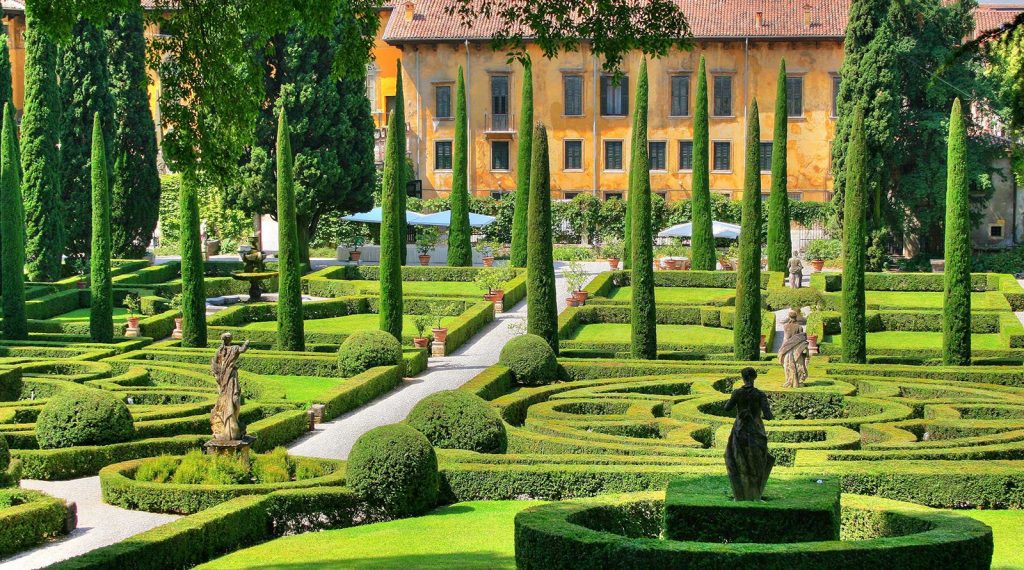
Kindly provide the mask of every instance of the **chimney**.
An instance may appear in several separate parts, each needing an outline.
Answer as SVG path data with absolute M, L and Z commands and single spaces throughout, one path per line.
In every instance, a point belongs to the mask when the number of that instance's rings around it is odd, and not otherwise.
M 757 11 L 755 15 L 755 23 L 757 28 L 763 27 L 764 23 L 764 15 L 763 11 Z
M 803 7 L 803 19 L 804 27 L 810 28 L 812 24 L 812 16 L 811 12 L 812 6 L 806 3 Z
M 407 0 L 404 4 L 404 18 L 406 22 L 410 22 L 413 20 L 415 11 L 415 3 L 411 0 Z

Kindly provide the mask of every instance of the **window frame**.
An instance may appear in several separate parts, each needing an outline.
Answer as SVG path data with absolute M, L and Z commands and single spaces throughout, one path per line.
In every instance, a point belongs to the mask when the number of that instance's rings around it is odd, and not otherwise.
M 490 171 L 495 172 L 507 172 L 511 171 L 511 145 L 509 140 L 503 140 L 494 140 L 490 141 Z M 500 168 L 495 166 L 495 145 L 501 145 L 503 144 L 506 150 L 505 159 L 505 168 Z
M 731 118 L 735 117 L 734 84 L 734 77 L 732 74 L 720 73 L 712 75 L 712 82 L 713 90 L 711 104 L 711 117 L 716 118 Z M 720 114 L 718 110 L 719 90 L 718 79 L 727 79 L 729 87 L 728 92 L 728 114 Z
M 562 76 L 563 80 L 562 83 L 563 99 L 562 112 L 564 117 L 581 117 L 585 116 L 585 80 L 582 73 L 564 73 Z M 568 93 L 568 79 L 575 79 L 579 81 L 579 113 L 573 114 L 569 112 L 568 104 L 569 100 Z
M 448 83 L 434 85 L 434 117 L 439 120 L 454 120 L 452 104 L 452 85 Z M 447 90 L 448 93 L 447 108 L 448 115 L 441 115 L 439 112 L 438 98 L 439 92 L 443 89 Z
M 711 143 L 711 173 L 732 173 L 732 140 L 713 140 Z M 726 159 L 728 163 L 726 170 L 717 168 L 717 149 L 720 144 L 727 145 L 728 151 Z
M 800 119 L 806 117 L 805 99 L 804 101 L 805 87 L 804 74 L 788 74 L 786 77 L 787 86 L 786 84 L 787 93 L 786 110 L 788 119 Z M 790 84 L 791 81 L 799 81 L 800 88 L 799 91 L 799 114 L 794 114 L 791 107 L 794 101 L 792 94 L 793 90 Z
M 435 139 L 434 142 L 433 170 L 436 172 L 451 172 L 453 169 L 454 147 L 452 139 Z M 439 145 L 446 144 L 448 145 L 448 151 L 447 155 L 448 159 L 448 168 L 440 168 L 438 160 L 441 155 L 439 151 Z
M 602 170 L 606 172 L 624 172 L 625 157 L 624 154 L 624 139 L 603 139 L 602 157 L 603 159 Z M 619 163 L 617 168 L 609 168 L 608 161 L 608 153 L 609 143 L 617 143 L 619 147 L 618 157 L 619 159 Z
M 624 74 L 621 78 L 617 86 L 613 85 L 613 76 L 609 74 L 601 75 L 599 92 L 600 96 L 599 107 L 600 116 L 607 118 L 624 118 L 628 117 L 630 112 L 629 91 L 629 76 Z M 606 89 L 615 89 L 619 94 L 619 104 L 622 108 L 622 113 L 612 114 L 608 113 Z
M 670 97 L 669 106 L 670 104 L 669 115 L 670 118 L 684 118 L 690 116 L 691 97 L 691 75 L 688 73 L 675 73 L 670 76 Z M 675 102 L 677 98 L 676 93 L 676 83 L 677 79 L 684 79 L 683 83 L 686 89 L 684 108 L 682 114 L 676 114 Z
M 759 157 L 760 159 L 760 172 L 763 174 L 770 174 L 772 171 L 773 149 L 774 141 L 760 141 L 760 153 Z M 767 169 L 764 168 L 766 163 L 765 159 L 767 155 Z M 766 156 L 765 151 L 766 147 L 768 151 Z
M 563 155 L 562 168 L 563 172 L 583 172 L 585 167 L 584 160 L 584 139 L 563 139 Z M 569 143 L 579 143 L 579 168 L 568 168 L 568 161 L 569 153 L 567 152 Z
M 693 172 L 693 139 L 679 139 L 677 145 L 678 153 L 678 172 Z M 689 168 L 683 167 L 683 157 L 686 155 L 683 152 L 683 145 L 689 142 Z
M 837 72 L 830 72 L 832 93 L 830 114 L 830 118 L 834 119 L 838 118 L 838 110 L 839 94 L 842 82 L 841 75 Z
M 649 172 L 667 172 L 668 156 L 668 146 L 666 140 L 648 140 L 648 152 Z M 662 163 L 660 168 L 654 168 L 653 160 L 650 158 L 654 155 L 651 152 L 651 146 L 656 144 L 660 144 L 662 148 Z

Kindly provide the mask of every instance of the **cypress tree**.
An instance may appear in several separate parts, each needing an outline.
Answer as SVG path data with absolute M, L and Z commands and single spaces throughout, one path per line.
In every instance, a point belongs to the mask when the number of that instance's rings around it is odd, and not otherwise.
M 95 114 L 99 113 L 104 142 L 112 140 L 114 105 L 110 90 L 107 62 L 108 50 L 103 30 L 86 20 L 80 20 L 74 25 L 72 37 L 59 50 L 57 74 L 59 79 L 61 107 L 61 190 L 64 207 L 64 217 L 69 223 L 65 224 L 65 255 L 72 259 L 85 259 L 91 247 L 92 232 L 90 228 L 92 183 L 90 173 L 93 156 L 93 126 Z M 105 150 L 104 157 L 113 157 L 109 145 Z M 146 204 L 152 208 L 157 206 L 155 200 Z M 112 171 L 108 163 L 106 172 Z
M 4 106 L 8 103 L 14 104 L 13 99 L 13 83 L 11 69 L 11 63 L 8 40 L 7 34 L 0 34 L 0 45 L 2 45 L 2 49 L 0 49 L 0 107 Z
M 737 360 L 758 360 L 760 355 L 761 303 L 760 280 L 761 248 L 761 195 L 759 114 L 756 99 L 751 103 L 746 142 L 745 182 L 742 199 L 742 212 L 738 267 L 736 283 L 736 304 L 734 328 L 734 355 Z
M 290 132 L 286 114 L 282 108 L 280 113 L 277 148 L 277 182 L 278 190 L 277 203 L 278 207 L 277 216 L 279 231 L 279 289 L 277 310 L 278 322 L 277 346 L 280 350 L 297 351 L 305 350 L 299 243 L 296 214 L 293 159 L 290 141 Z
M 404 233 L 400 233 L 401 215 L 404 211 L 402 200 L 405 190 L 403 178 L 405 166 L 404 143 L 404 119 L 397 111 L 397 105 L 396 110 L 390 117 L 387 133 L 382 180 L 382 194 L 381 198 L 382 212 L 379 272 L 380 285 L 379 328 L 401 341 L 403 310 L 402 274 L 400 249 L 404 250 Z M 401 91 L 401 74 L 399 74 L 399 91 Z
M 692 204 L 691 267 L 696 270 L 715 270 L 717 259 L 712 224 L 712 216 L 709 174 L 709 136 L 707 80 L 704 56 L 700 61 L 698 72 L 692 150 L 693 154 L 692 177 Z
M 398 191 L 395 197 L 397 206 L 397 221 L 395 231 L 398 240 L 396 244 L 400 264 L 404 266 L 407 262 L 407 236 L 408 232 L 407 215 L 407 193 L 406 164 L 407 148 L 405 110 L 404 105 L 404 90 L 402 78 L 402 65 L 400 59 L 397 68 L 397 78 L 395 110 L 391 114 L 397 118 L 393 124 L 398 130 L 396 131 L 397 153 L 398 160 L 395 173 Z M 391 131 L 391 124 L 389 124 L 389 134 Z M 400 339 L 400 334 L 395 337 Z
M 544 125 L 538 123 L 533 134 L 530 195 L 529 199 L 527 273 L 527 332 L 544 338 L 558 355 L 558 323 L 552 240 L 550 174 L 547 133 Z
M 844 203 L 843 268 L 843 301 L 841 321 L 843 361 L 851 363 L 866 363 L 865 270 L 867 230 L 867 204 L 869 189 L 867 177 L 867 152 L 864 128 L 864 110 L 859 104 L 855 110 L 849 146 L 846 153 L 846 198 Z
M 184 347 L 201 348 L 207 345 L 207 329 L 205 311 L 205 295 L 204 266 L 200 233 L 200 220 L 197 181 L 192 174 L 187 171 L 182 173 L 180 192 L 181 267 L 182 289 L 182 340 L 180 344 Z
M 514 267 L 527 267 L 527 227 L 528 203 L 530 188 L 530 171 L 532 155 L 533 111 L 532 64 L 528 58 L 524 63 L 524 75 L 519 126 L 519 140 L 517 148 L 517 183 L 514 201 L 514 209 L 510 255 L 510 264 Z
M 468 159 L 468 130 L 465 88 L 463 71 L 460 65 L 457 79 L 456 92 L 455 127 L 453 157 L 453 170 L 452 189 L 450 199 L 451 217 L 448 241 L 448 266 L 472 266 L 471 231 L 469 220 Z
M 2 324 L 4 338 L 10 340 L 22 340 L 28 338 L 28 329 L 25 308 L 24 274 L 25 256 L 24 214 L 19 176 L 19 166 L 17 162 L 17 152 L 16 129 L 13 118 L 13 106 L 8 103 L 4 107 L 2 137 L 0 144 L 0 235 L 2 235 L 2 278 L 4 294 L 2 296 Z
M 943 359 L 945 365 L 969 365 L 971 357 L 971 261 L 969 188 L 967 174 L 967 138 L 959 97 L 953 103 L 950 119 L 948 144 L 945 232 L 944 313 L 943 326 Z
M 623 249 L 624 253 L 621 261 L 623 270 L 632 270 L 632 237 L 633 233 L 632 230 L 633 218 L 632 209 L 633 196 L 631 188 L 627 188 L 627 192 L 624 216 L 624 232 Z M 636 143 L 634 135 L 631 142 Z M 630 185 L 632 181 L 632 175 L 630 175 Z M 635 148 L 632 152 L 635 152 Z
M 111 94 L 114 108 L 113 138 L 111 142 L 113 169 L 111 175 L 111 223 L 112 255 L 116 258 L 142 258 L 157 226 L 161 188 L 157 162 L 156 132 L 149 102 L 143 15 L 140 7 L 126 13 L 113 16 L 106 37 L 109 47 L 108 61 Z
M 780 65 L 777 87 L 772 152 L 772 183 L 769 200 L 768 239 L 768 271 L 786 272 L 788 268 L 788 261 L 792 253 L 792 246 L 790 228 L 790 216 L 788 195 L 787 168 L 788 115 L 787 102 L 786 65 L 784 58 Z
M 92 158 L 91 167 L 92 201 L 91 253 L 90 260 L 91 270 L 90 337 L 95 342 L 112 342 L 114 333 L 113 322 L 113 304 L 111 272 L 111 203 L 106 146 L 103 134 L 101 114 L 97 111 L 94 116 Z
M 25 97 L 23 118 L 21 124 L 21 163 L 25 178 L 22 185 L 25 217 L 25 241 L 26 267 L 30 281 L 54 281 L 61 278 L 61 266 L 65 240 L 65 223 L 60 185 L 60 157 L 58 149 L 60 122 L 60 105 L 56 75 L 57 56 L 54 44 L 41 30 L 37 29 L 30 2 L 26 6 L 25 59 Z
M 648 97 L 648 81 L 647 64 L 645 59 L 641 65 L 636 89 L 630 172 L 629 198 L 632 218 L 632 250 L 629 254 L 632 258 L 631 282 L 632 290 L 631 317 L 631 353 L 634 358 L 655 359 L 657 355 L 656 316 L 654 293 L 653 256 L 653 238 L 651 208 L 651 195 L 647 133 Z

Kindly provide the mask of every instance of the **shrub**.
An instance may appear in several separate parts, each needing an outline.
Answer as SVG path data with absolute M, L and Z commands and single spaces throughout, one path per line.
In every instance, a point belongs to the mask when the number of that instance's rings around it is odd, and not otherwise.
M 527 296 L 529 300 L 527 307 L 527 321 L 528 331 L 546 340 L 554 352 L 558 351 L 558 316 L 552 247 L 552 234 L 550 188 L 550 175 L 547 132 L 543 124 L 537 124 L 533 137 L 533 151 L 531 167 L 531 187 L 528 210 Z
M 538 385 L 545 384 L 555 379 L 557 374 L 557 361 L 556 356 L 546 341 L 537 335 L 525 334 L 511 339 L 503 348 L 499 357 L 499 363 L 509 368 L 517 382 L 523 385 Z
M 842 305 L 843 358 L 844 362 L 861 363 L 866 362 L 865 287 L 865 272 L 867 173 L 863 109 L 855 111 L 853 130 L 847 160 L 847 192 L 844 208 L 844 255 Z
M 961 115 L 961 104 L 958 97 L 954 103 L 951 113 L 948 142 L 946 211 L 945 224 L 945 248 L 943 344 L 943 363 L 947 365 L 970 365 L 971 353 L 971 274 L 971 230 L 969 190 L 966 150 L 967 143 L 964 122 Z
M 277 347 L 281 350 L 302 351 L 305 347 L 300 265 L 301 261 L 296 210 L 293 158 L 290 140 L 290 131 L 286 114 L 282 109 L 280 113 L 277 137 L 277 218 L 279 225 L 279 278 Z
M 510 264 L 514 267 L 527 267 L 527 246 L 528 236 L 527 217 L 531 175 L 530 164 L 532 153 L 533 107 L 532 69 L 529 59 L 523 62 L 524 69 L 519 130 L 520 138 L 517 145 L 517 179 L 515 195 L 510 258 Z
M 130 440 L 134 433 L 133 419 L 126 405 L 116 396 L 110 393 L 96 390 L 71 390 L 57 394 L 52 398 L 41 411 L 36 424 L 36 431 L 38 442 L 41 448 L 61 448 L 82 445 L 102 445 Z
M 340 347 L 338 353 L 338 359 L 342 374 L 346 376 L 354 376 L 374 367 L 400 364 L 402 357 L 402 347 L 398 340 L 386 332 L 377 330 L 366 330 L 357 332 L 347 337 Z
M 716 269 L 715 241 L 712 228 L 712 198 L 709 181 L 709 137 L 707 81 L 705 61 L 703 55 L 700 61 L 697 82 L 697 96 L 695 112 L 693 146 L 693 159 L 692 240 L 692 269 L 711 271 Z
M 401 338 L 403 306 L 402 281 L 402 253 L 405 249 L 406 226 L 404 216 L 405 181 L 403 177 L 405 134 L 404 110 L 399 108 L 403 100 L 400 61 L 396 95 L 396 112 L 391 114 L 386 142 L 381 195 L 382 211 L 379 272 L 381 302 L 379 311 L 380 327 L 397 339 Z
M 438 499 L 439 479 L 437 460 L 433 447 L 423 434 L 406 425 L 387 425 L 370 430 L 358 439 L 348 457 L 346 484 L 373 508 L 380 509 L 386 516 L 395 517 L 418 515 L 434 507 Z
M 742 229 L 739 241 L 739 260 L 736 285 L 736 317 L 734 329 L 734 355 L 737 360 L 757 360 L 759 356 L 759 341 L 761 325 L 761 296 L 760 292 L 761 274 L 761 180 L 759 171 L 760 153 L 760 130 L 756 99 L 751 105 L 747 136 L 746 170 L 742 204 Z
M 767 237 L 768 249 L 767 254 L 769 271 L 787 272 L 788 261 L 792 252 L 791 232 L 787 177 L 788 177 L 787 160 L 788 120 L 787 105 L 788 101 L 786 65 L 784 58 L 780 65 L 777 86 L 771 169 L 771 187 L 769 200 Z
M 416 405 L 407 418 L 408 425 L 423 433 L 434 447 L 475 451 L 481 453 L 505 453 L 507 445 L 507 437 L 505 428 L 496 410 L 481 398 L 464 391 L 449 390 L 440 392 L 427 397 Z
M 634 134 L 629 195 L 631 220 L 631 239 L 632 251 L 626 252 L 632 262 L 631 278 L 633 290 L 631 308 L 631 354 L 633 358 L 650 360 L 656 357 L 657 348 L 653 268 L 653 234 L 651 222 L 651 201 L 647 131 L 647 112 L 648 80 L 646 60 L 641 65 L 636 96 L 633 130 Z
M 469 221 L 468 158 L 469 142 L 467 116 L 466 94 L 463 70 L 460 65 L 456 88 L 455 131 L 453 147 L 453 164 L 452 187 L 450 195 L 451 219 L 448 236 L 448 266 L 472 266 L 471 238 L 472 230 Z
M 817 239 L 809 242 L 805 250 L 804 257 L 808 260 L 826 260 L 839 258 L 842 252 L 842 245 L 840 241 L 836 239 Z

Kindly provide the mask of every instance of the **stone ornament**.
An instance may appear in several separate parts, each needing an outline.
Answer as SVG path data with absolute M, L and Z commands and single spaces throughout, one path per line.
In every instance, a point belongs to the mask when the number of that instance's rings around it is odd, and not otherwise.
M 736 418 L 727 443 L 725 455 L 726 466 L 735 501 L 753 501 L 761 499 L 767 481 L 775 461 L 774 457 L 768 452 L 768 440 L 763 421 L 773 419 L 766 394 L 753 386 L 758 373 L 753 368 L 747 367 L 741 371 L 744 386 L 733 391 L 729 400 L 725 407 L 726 411 L 736 410 Z
M 803 266 L 799 258 L 794 255 L 794 256 L 789 259 L 788 266 L 789 277 L 788 286 L 791 288 L 797 289 L 801 288 L 803 271 Z
M 245 431 L 239 419 L 241 404 L 241 394 L 238 376 L 238 362 L 241 354 L 248 350 L 249 344 L 248 340 L 241 345 L 232 344 L 232 333 L 225 333 L 221 335 L 221 343 L 211 361 L 211 369 L 216 379 L 219 389 L 219 396 L 211 414 L 211 426 L 214 440 L 219 442 L 238 441 L 244 439 Z
M 783 329 L 784 333 L 783 343 L 779 350 L 779 360 L 784 369 L 785 379 L 784 387 L 800 388 L 805 383 L 808 377 L 808 360 L 810 355 L 808 338 L 803 328 L 799 323 L 799 313 L 795 309 L 791 309 Z

